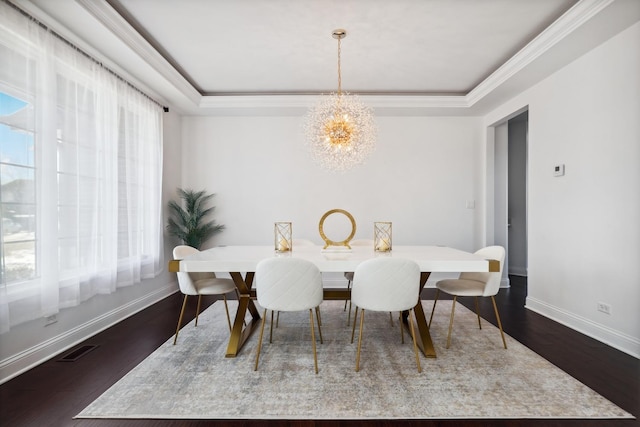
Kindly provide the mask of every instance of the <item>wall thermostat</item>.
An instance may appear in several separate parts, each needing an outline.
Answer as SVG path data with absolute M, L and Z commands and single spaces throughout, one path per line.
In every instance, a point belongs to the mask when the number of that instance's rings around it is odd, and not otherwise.
M 554 175 L 555 177 L 564 176 L 565 174 L 565 165 L 563 164 L 558 165 L 554 166 Z

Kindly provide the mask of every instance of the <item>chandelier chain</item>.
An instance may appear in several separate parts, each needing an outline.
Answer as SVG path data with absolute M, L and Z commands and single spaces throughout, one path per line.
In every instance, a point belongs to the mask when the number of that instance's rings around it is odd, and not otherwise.
M 341 38 L 338 38 L 338 95 L 341 95 L 341 46 Z

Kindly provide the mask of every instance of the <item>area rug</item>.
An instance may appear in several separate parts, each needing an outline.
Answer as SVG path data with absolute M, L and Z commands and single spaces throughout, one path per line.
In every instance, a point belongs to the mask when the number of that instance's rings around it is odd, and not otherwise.
M 504 350 L 498 329 L 484 320 L 480 330 L 474 313 L 457 304 L 451 348 L 445 348 L 451 301 L 439 301 L 431 330 L 438 358 L 426 358 L 421 355 L 422 373 L 418 373 L 410 339 L 405 333 L 405 344 L 401 344 L 400 329 L 397 319 L 391 327 L 388 313 L 366 312 L 360 371 L 355 373 L 356 343 L 350 344 L 351 333 L 342 301 L 326 301 L 321 304 L 323 344 L 318 343 L 319 374 L 314 373 L 308 312 L 282 313 L 270 344 L 267 323 L 258 372 L 254 367 L 259 330 L 255 332 L 236 358 L 224 358 L 229 335 L 223 304 L 217 302 L 201 314 L 197 328 L 192 322 L 181 330 L 177 345 L 172 345 L 173 337 L 80 413 L 77 418 L 218 419 L 334 419 L 557 418 L 635 418 L 507 335 L 508 350 Z M 430 312 L 433 301 L 422 301 L 425 311 Z

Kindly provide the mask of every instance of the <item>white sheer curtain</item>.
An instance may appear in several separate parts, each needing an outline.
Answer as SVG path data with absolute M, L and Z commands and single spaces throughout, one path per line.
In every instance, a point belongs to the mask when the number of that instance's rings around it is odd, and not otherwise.
M 20 252 L 8 232 L 2 231 L 2 281 L 0 292 L 0 332 L 6 332 L 13 325 L 29 320 L 54 314 L 62 308 L 75 306 L 98 294 L 110 294 L 119 287 L 131 285 L 159 274 L 163 265 L 161 209 L 162 149 L 162 108 L 130 85 L 63 40 L 3 1 L 0 6 L 0 92 L 28 104 L 19 111 L 2 115 L 6 108 L 0 108 L 0 121 L 6 123 L 8 136 L 2 142 L 2 192 L 3 218 L 21 209 L 27 212 L 32 205 L 30 234 L 22 230 L 20 244 L 32 240 L 32 254 Z M 12 160 L 11 145 L 18 140 L 12 132 L 26 137 L 26 146 L 33 150 L 33 165 Z M 27 178 L 20 181 L 32 189 L 33 195 L 16 196 L 8 190 L 16 186 L 11 174 L 5 171 L 18 171 Z

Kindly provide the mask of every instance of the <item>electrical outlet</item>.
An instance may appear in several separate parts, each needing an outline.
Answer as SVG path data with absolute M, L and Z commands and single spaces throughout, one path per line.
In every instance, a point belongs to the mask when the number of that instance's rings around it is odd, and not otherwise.
M 608 315 L 612 314 L 611 313 L 611 306 L 608 304 L 602 302 L 598 302 L 597 305 L 597 310 Z

